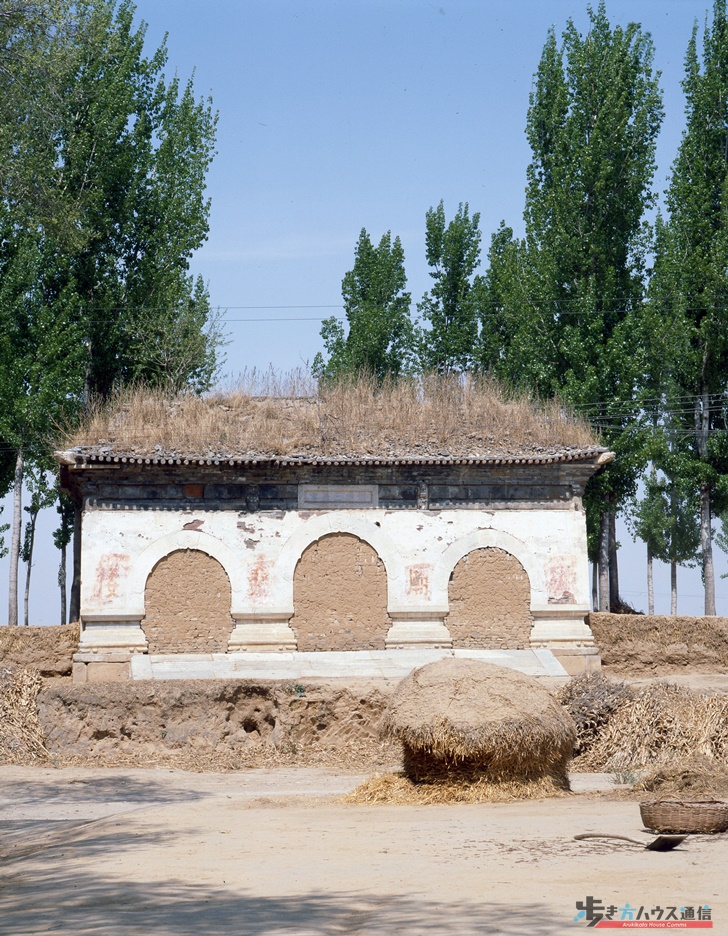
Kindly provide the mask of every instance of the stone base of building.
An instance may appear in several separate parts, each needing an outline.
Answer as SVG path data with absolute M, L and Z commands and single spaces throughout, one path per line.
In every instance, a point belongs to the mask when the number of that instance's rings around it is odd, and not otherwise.
M 569 676 L 577 676 L 584 673 L 599 672 L 601 668 L 601 656 L 597 647 L 584 647 L 582 648 L 561 648 L 553 650 L 553 655 Z
M 176 679 L 229 679 L 298 681 L 309 679 L 371 680 L 376 679 L 400 680 L 416 668 L 447 657 L 478 659 L 496 665 L 509 667 L 535 677 L 568 676 L 566 671 L 550 650 L 484 650 L 412 648 L 403 650 L 368 651 L 282 652 L 261 653 L 248 650 L 240 653 L 206 654 L 134 655 L 130 664 L 131 679 L 171 680 Z
M 131 678 L 131 664 L 132 654 L 125 652 L 110 652 L 80 652 L 75 654 L 73 658 L 72 674 L 73 682 L 78 683 L 113 681 L 125 681 Z

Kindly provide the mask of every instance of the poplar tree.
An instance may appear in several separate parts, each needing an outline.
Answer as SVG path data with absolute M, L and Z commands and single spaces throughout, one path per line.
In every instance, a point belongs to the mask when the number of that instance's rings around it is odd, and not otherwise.
M 210 386 L 221 336 L 211 313 L 206 285 L 188 274 L 190 257 L 207 237 L 209 206 L 205 193 L 205 175 L 213 156 L 216 117 L 208 100 L 196 100 L 192 83 L 165 79 L 166 51 L 164 44 L 150 56 L 144 53 L 145 26 L 134 27 L 134 5 L 125 0 L 0 0 L 0 158 L 4 166 L 0 188 L 0 437 L 13 454 L 14 527 L 11 541 L 9 623 L 17 623 L 17 582 L 22 514 L 21 495 L 26 464 L 43 457 L 58 426 L 96 395 L 104 395 L 123 382 L 134 380 L 200 390 Z M 72 596 L 72 617 L 78 617 L 78 588 Z
M 434 284 L 418 304 L 418 310 L 423 319 L 431 327 L 418 331 L 419 358 L 421 369 L 444 372 L 472 370 L 476 359 L 478 323 L 474 274 L 479 262 L 481 234 L 479 228 L 480 213 L 470 216 L 468 203 L 460 204 L 456 213 L 448 224 L 442 200 L 436 208 L 430 208 L 426 215 L 426 257 Z
M 586 500 L 591 525 L 600 527 L 600 606 L 604 610 L 619 602 L 614 517 L 621 503 L 633 493 L 644 462 L 641 441 L 631 428 L 640 411 L 636 390 L 639 373 L 633 354 L 632 321 L 643 297 L 645 234 L 642 218 L 655 199 L 650 187 L 655 167 L 655 144 L 663 113 L 657 75 L 653 71 L 653 47 L 650 37 L 638 24 L 611 27 L 602 1 L 596 9 L 589 7 L 589 29 L 583 36 L 570 19 L 560 45 L 551 29 L 533 83 L 526 130 L 533 155 L 527 174 L 524 243 L 494 242 L 483 294 L 481 352 L 484 367 L 494 360 L 487 341 L 495 309 L 493 291 L 498 289 L 505 340 L 495 367 L 515 382 L 528 383 L 543 396 L 559 395 L 600 428 L 606 444 L 617 451 L 618 460 L 590 483 Z
M 320 352 L 316 355 L 312 368 L 314 375 L 324 379 L 365 372 L 381 382 L 386 376 L 397 377 L 406 369 L 411 356 L 412 326 L 410 315 L 411 295 L 407 292 L 403 248 L 399 237 L 392 238 L 391 231 L 386 232 L 375 247 L 366 230 L 362 228 L 357 242 L 353 267 L 342 279 L 342 293 L 348 333 L 340 321 L 334 317 L 324 320 L 321 332 L 328 360 Z
M 680 405 L 677 411 L 682 435 L 691 442 L 692 463 L 684 467 L 699 492 L 701 549 L 706 615 L 716 614 L 711 520 L 714 512 L 721 513 L 727 505 L 726 408 L 728 385 L 728 26 L 725 0 L 715 0 L 711 25 L 706 22 L 700 55 L 696 23 L 688 46 L 683 87 L 686 99 L 686 126 L 673 169 L 667 196 L 668 218 L 660 228 L 650 293 L 655 342 L 680 348 L 666 367 L 665 377 Z

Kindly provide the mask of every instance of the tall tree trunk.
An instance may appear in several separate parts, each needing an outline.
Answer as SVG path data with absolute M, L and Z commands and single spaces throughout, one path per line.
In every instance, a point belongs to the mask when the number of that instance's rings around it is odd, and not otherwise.
M 18 578 L 22 520 L 22 491 L 24 471 L 24 452 L 22 446 L 17 451 L 13 490 L 13 527 L 10 554 L 9 588 L 8 601 L 8 626 L 18 626 Z
M 705 596 L 704 611 L 705 615 L 716 615 L 714 567 L 712 549 L 711 510 L 711 483 L 707 481 L 701 484 L 700 491 L 700 534 L 702 558 L 702 566 Z M 702 392 L 700 400 L 699 422 L 696 420 L 698 432 L 698 448 L 701 459 L 707 459 L 708 451 L 708 437 L 710 425 L 710 396 L 707 389 L 706 374 L 708 359 L 708 351 L 706 346 L 703 358 Z
M 616 515 L 613 510 L 608 513 L 609 521 L 609 576 L 610 610 L 618 609 L 621 603 L 619 591 L 618 565 L 616 531 Z
M 34 542 L 34 536 L 38 512 L 34 511 L 31 515 L 26 576 L 24 599 L 24 626 L 29 626 L 29 600 L 32 565 Z
M 714 566 L 713 562 L 711 526 L 711 486 L 709 482 L 701 484 L 700 493 L 700 532 L 705 598 L 705 615 L 716 615 Z
M 599 611 L 598 585 L 598 563 L 596 559 L 592 564 L 592 607 L 594 611 Z
M 69 618 L 71 622 L 76 622 L 80 620 L 81 563 L 81 508 L 77 505 L 74 512 L 73 549 L 73 577 L 71 591 L 69 614 Z
M 647 549 L 647 582 L 648 604 L 648 615 L 654 615 L 654 589 L 653 566 L 653 557 L 651 549 L 648 544 Z
M 603 511 L 600 515 L 599 540 L 599 605 L 600 611 L 610 611 L 609 579 L 609 512 Z
M 671 615 L 676 616 L 677 614 L 677 563 L 675 559 L 672 559 L 670 564 L 671 566 Z
M 58 581 L 60 590 L 61 610 L 60 623 L 64 626 L 67 622 L 67 593 L 66 580 L 67 570 L 66 568 L 67 548 L 65 542 L 61 547 L 61 555 L 58 576 Z

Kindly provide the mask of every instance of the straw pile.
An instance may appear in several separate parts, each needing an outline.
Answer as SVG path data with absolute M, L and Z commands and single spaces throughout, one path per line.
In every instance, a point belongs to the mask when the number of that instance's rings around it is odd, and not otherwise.
M 618 771 L 665 768 L 682 768 L 698 759 L 720 766 L 728 765 L 728 695 L 699 694 L 678 686 L 659 682 L 637 689 L 611 683 L 599 675 L 572 681 L 560 697 L 574 716 L 580 731 L 578 759 L 574 765 L 581 770 L 611 770 Z M 596 730 L 587 718 L 579 720 L 580 709 L 590 709 L 589 699 L 597 701 L 590 706 L 595 712 Z
M 403 748 L 403 771 L 400 775 L 374 777 L 351 795 L 349 802 L 470 802 L 552 795 L 568 791 L 567 765 L 571 757 L 576 734 L 571 717 L 537 681 L 513 670 L 468 659 L 448 658 L 417 669 L 400 683 L 382 720 L 382 735 L 401 741 Z
M 623 704 L 633 699 L 634 691 L 624 682 L 607 679 L 600 673 L 586 673 L 571 680 L 560 692 L 557 698 L 567 708 L 575 723 L 577 732 L 577 740 L 574 753 L 585 755 L 599 740 L 611 716 Z
M 633 791 L 659 794 L 660 799 L 666 795 L 676 795 L 681 798 L 691 799 L 707 797 L 720 799 L 728 797 L 728 765 L 705 759 L 699 759 L 682 765 L 662 767 L 650 770 L 633 785 Z
M 37 713 L 36 700 L 42 685 L 42 679 L 35 670 L 27 669 L 13 670 L 9 668 L 0 669 L 0 763 L 23 764 L 46 759 L 48 755 Z

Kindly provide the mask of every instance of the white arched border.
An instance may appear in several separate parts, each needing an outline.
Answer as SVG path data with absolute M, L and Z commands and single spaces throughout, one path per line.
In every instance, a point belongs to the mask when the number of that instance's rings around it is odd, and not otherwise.
M 348 515 L 341 510 L 309 518 L 291 535 L 282 548 L 275 566 L 275 574 L 280 596 L 286 609 L 290 608 L 292 615 L 294 608 L 293 582 L 296 565 L 307 547 L 327 535 L 334 533 L 351 534 L 365 542 L 375 550 L 384 564 L 387 575 L 388 605 L 392 605 L 398 596 L 402 594 L 405 578 L 404 565 L 397 546 L 387 534 L 374 522 L 356 515 Z
M 164 535 L 150 543 L 135 560 L 131 573 L 127 579 L 126 604 L 130 609 L 128 613 L 145 615 L 144 595 L 148 576 L 159 561 L 171 553 L 182 550 L 195 550 L 203 552 L 220 562 L 227 575 L 232 589 L 232 609 L 241 604 L 245 598 L 240 592 L 240 586 L 244 579 L 242 565 L 236 553 L 220 539 L 202 531 L 184 530 Z
M 472 551 L 483 548 L 499 548 L 515 557 L 521 564 L 528 575 L 530 586 L 530 606 L 532 610 L 543 598 L 543 569 L 535 556 L 525 543 L 509 533 L 494 529 L 476 530 L 456 540 L 443 552 L 435 567 L 432 583 L 433 601 L 448 605 L 448 589 L 450 577 L 458 562 Z

